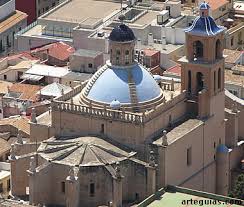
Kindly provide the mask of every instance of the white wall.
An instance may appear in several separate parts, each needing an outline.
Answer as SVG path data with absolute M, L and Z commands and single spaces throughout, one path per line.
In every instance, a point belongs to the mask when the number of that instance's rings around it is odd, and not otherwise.
M 185 42 L 185 34 L 182 28 L 174 28 L 170 27 L 166 27 L 161 29 L 164 31 L 165 31 L 166 39 L 167 43 L 176 44 L 184 44 Z

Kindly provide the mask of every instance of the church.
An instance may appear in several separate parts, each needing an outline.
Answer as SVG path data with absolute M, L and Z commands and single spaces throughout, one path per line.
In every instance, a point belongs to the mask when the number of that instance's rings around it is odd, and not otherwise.
M 78 207 L 83 206 L 91 207 L 102 206 L 118 207 L 129 206 L 144 199 L 166 185 L 175 185 L 218 194 L 226 195 L 231 187 L 232 177 L 231 169 L 238 166 L 240 161 L 243 157 L 244 145 L 240 138 L 244 138 L 244 132 L 238 128 L 240 118 L 239 103 L 230 99 L 226 108 L 224 84 L 224 59 L 223 55 L 225 32 L 224 28 L 217 25 L 209 14 L 209 7 L 208 3 L 201 3 L 200 8 L 200 15 L 196 18 L 191 26 L 185 30 L 186 36 L 186 56 L 180 59 L 182 70 L 181 84 L 172 81 L 168 82 L 163 82 L 160 76 L 151 74 L 148 70 L 135 61 L 134 54 L 136 38 L 132 30 L 124 22 L 121 14 L 121 24 L 113 29 L 109 37 L 109 46 L 110 60 L 94 74 L 90 80 L 82 83 L 74 88 L 69 92 L 53 100 L 50 110 L 37 117 L 33 108 L 30 124 L 31 129 L 30 138 L 30 143 L 23 142 L 20 135 L 16 144 L 12 146 L 10 159 L 11 165 L 11 192 L 14 197 L 29 197 L 30 204 L 36 205 Z

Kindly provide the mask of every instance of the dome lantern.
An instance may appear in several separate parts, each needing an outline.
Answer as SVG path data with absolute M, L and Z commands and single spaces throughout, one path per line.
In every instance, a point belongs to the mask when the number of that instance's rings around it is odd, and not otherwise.
M 110 107 L 115 110 L 116 110 L 120 109 L 121 105 L 119 101 L 115 99 L 110 103 Z
M 209 12 L 210 6 L 209 7 L 208 3 L 204 2 L 202 3 L 201 3 L 199 7 L 200 15 L 200 16 L 205 17 L 209 16 Z
M 132 30 L 128 26 L 123 23 L 121 23 L 121 24 L 115 27 L 110 34 L 108 40 L 109 38 L 109 43 L 110 61 L 112 65 L 117 66 L 126 66 L 133 65 L 135 61 L 134 58 L 134 51 L 135 43 L 136 39 Z M 120 20 L 124 18 L 122 14 L 120 18 Z

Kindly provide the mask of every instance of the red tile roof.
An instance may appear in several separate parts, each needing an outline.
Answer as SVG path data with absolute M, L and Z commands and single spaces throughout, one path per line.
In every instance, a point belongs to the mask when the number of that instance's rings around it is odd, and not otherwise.
M 26 52 L 19 52 L 21 53 L 11 55 L 0 59 L 1 60 L 7 58 L 9 60 L 21 59 L 26 60 L 40 60 L 37 58 L 32 56 L 30 53 Z
M 9 90 L 10 92 L 21 93 L 20 97 L 18 98 L 24 100 L 29 100 L 34 102 L 37 101 L 37 97 L 38 97 L 37 93 L 41 88 L 41 86 L 28 84 L 16 83 L 12 85 Z
M 167 73 L 170 73 L 175 74 L 179 76 L 181 76 L 181 65 L 176 65 L 166 70 Z
M 43 46 L 32 50 L 31 53 L 35 53 L 42 52 L 47 53 L 51 56 L 57 58 L 55 59 L 63 60 L 63 61 L 68 59 L 71 54 L 75 52 L 75 49 L 69 45 L 62 42 L 56 42 L 58 43 L 54 43 Z
M 7 125 L 15 127 L 17 129 L 18 129 L 23 132 L 27 135 L 31 134 L 30 133 L 30 129 L 29 120 L 27 117 L 21 116 L 11 116 L 13 117 L 5 118 L 0 120 L 0 127 L 3 126 Z
M 160 52 L 158 50 L 150 49 L 144 49 L 143 51 L 145 56 L 152 56 Z

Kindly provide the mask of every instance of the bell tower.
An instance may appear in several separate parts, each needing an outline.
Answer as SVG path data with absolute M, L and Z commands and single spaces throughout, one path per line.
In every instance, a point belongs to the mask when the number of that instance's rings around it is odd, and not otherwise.
M 186 90 L 189 98 L 197 103 L 198 103 L 198 116 L 203 117 L 211 115 L 211 110 L 210 106 L 211 99 L 220 93 L 224 91 L 224 60 L 223 56 L 224 40 L 224 28 L 217 26 L 213 18 L 209 16 L 209 5 L 205 2 L 200 5 L 199 10 L 199 15 L 194 21 L 191 27 L 190 27 L 185 30 L 186 36 L 186 56 L 180 59 L 182 66 L 182 74 L 181 89 Z

